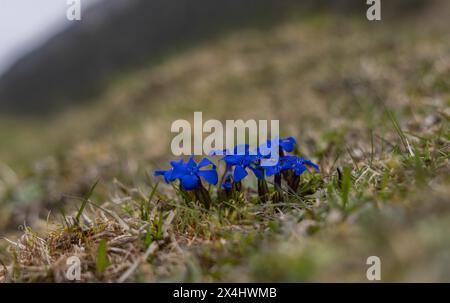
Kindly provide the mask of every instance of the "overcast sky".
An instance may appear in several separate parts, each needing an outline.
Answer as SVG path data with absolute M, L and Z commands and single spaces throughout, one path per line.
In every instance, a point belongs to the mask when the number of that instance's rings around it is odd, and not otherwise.
M 0 75 L 19 58 L 32 49 L 42 44 L 55 34 L 62 30 L 70 24 L 66 17 L 66 11 L 68 7 L 67 0 L 0 0 Z M 100 0 L 81 0 L 82 9 L 84 9 L 93 3 Z

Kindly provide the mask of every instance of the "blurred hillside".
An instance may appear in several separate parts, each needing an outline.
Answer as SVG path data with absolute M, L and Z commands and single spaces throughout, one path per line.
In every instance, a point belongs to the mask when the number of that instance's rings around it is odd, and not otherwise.
M 22 59 L 0 78 L 0 113 L 18 113 L 32 115 L 53 112 L 71 103 L 87 102 L 103 91 L 108 82 L 124 72 L 139 68 L 150 63 L 156 63 L 178 50 L 190 47 L 199 42 L 216 38 L 226 31 L 250 26 L 255 27 L 267 26 L 286 17 L 299 14 L 306 16 L 318 10 L 324 10 L 331 14 L 344 14 L 349 16 L 354 13 L 363 19 L 367 7 L 363 1 L 355 0 L 343 0 L 339 1 L 325 0 L 316 1 L 308 0 L 301 1 L 291 0 L 278 1 L 270 0 L 241 0 L 219 1 L 201 0 L 197 1 L 181 0 L 108 0 L 85 13 L 81 22 L 75 22 L 73 26 L 49 41 L 44 47 L 33 51 Z M 400 18 L 425 6 L 430 5 L 430 1 L 417 0 L 411 1 L 395 0 L 383 2 L 383 14 L 386 19 Z

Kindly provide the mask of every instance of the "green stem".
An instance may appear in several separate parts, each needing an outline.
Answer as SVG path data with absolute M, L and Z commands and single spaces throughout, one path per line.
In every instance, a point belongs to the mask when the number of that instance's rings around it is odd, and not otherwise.
M 282 176 L 279 172 L 278 174 L 275 174 L 274 179 L 275 191 L 274 196 L 274 200 L 273 198 L 274 203 L 282 202 L 283 200 L 283 195 L 281 185 Z
M 200 187 L 195 190 L 195 195 L 198 201 L 202 203 L 207 209 L 209 209 L 211 205 L 211 199 L 209 193 L 203 186 L 204 185 L 200 185 Z
M 266 180 L 263 179 L 261 180 L 258 179 L 258 194 L 261 202 L 267 202 L 268 195 L 269 193 L 268 186 Z
M 295 174 L 293 171 L 289 171 L 284 177 L 287 182 L 289 189 L 290 192 L 295 194 L 296 193 L 297 193 L 300 181 L 300 176 Z

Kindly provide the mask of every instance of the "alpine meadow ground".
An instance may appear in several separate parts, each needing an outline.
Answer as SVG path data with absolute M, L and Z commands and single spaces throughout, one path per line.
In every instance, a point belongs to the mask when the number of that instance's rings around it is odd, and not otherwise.
M 0 280 L 11 282 L 67 282 L 67 258 L 78 256 L 81 266 L 81 282 L 237 281 L 242 282 L 366 281 L 367 257 L 378 256 L 382 263 L 382 281 L 448 281 L 450 277 L 450 169 L 449 165 L 450 65 L 450 39 L 447 24 L 424 14 L 376 26 L 360 18 L 317 13 L 311 16 L 292 18 L 267 29 L 247 28 L 186 50 L 164 59 L 158 65 L 118 75 L 98 100 L 48 119 L 45 127 L 33 130 L 41 121 L 26 119 L 20 123 L 2 120 L 0 130 L 2 145 L 17 152 L 0 153 L 4 160 L 0 166 Z M 274 178 L 267 178 L 270 193 L 264 202 L 258 196 L 258 180 L 252 175 L 243 180 L 243 189 L 225 197 L 218 195 L 216 187 L 203 184 L 212 201 L 207 207 L 198 197 L 187 197 L 176 183 L 168 184 L 152 175 L 154 171 L 168 168 L 167 161 L 177 159 L 169 152 L 171 137 L 170 124 L 177 119 L 191 120 L 194 111 L 202 111 L 205 119 L 279 119 L 282 136 L 296 138 L 298 150 L 293 153 L 317 163 L 321 170 L 301 174 L 296 191 L 290 191 L 284 181 L 281 188 L 283 199 L 274 199 Z M 214 161 L 220 172 L 225 169 L 225 163 Z

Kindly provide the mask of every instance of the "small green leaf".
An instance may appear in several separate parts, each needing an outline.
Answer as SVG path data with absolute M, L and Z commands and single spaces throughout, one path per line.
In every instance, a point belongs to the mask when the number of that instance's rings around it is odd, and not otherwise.
M 103 273 L 110 264 L 111 264 L 108 258 L 107 251 L 107 241 L 108 240 L 104 239 L 100 241 L 97 251 L 96 265 L 96 269 L 98 273 Z

